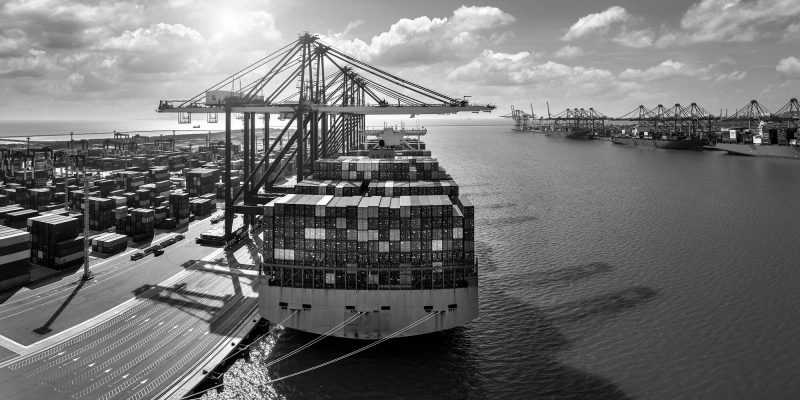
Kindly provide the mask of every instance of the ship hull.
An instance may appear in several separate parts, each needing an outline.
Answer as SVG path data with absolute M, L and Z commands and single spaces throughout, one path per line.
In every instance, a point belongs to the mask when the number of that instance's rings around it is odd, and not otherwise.
M 616 144 L 626 145 L 636 147 L 658 148 L 662 149 L 683 150 L 689 150 L 700 151 L 707 142 L 703 139 L 685 139 L 675 140 L 653 139 L 643 139 L 627 137 L 613 137 L 612 142 Z
M 264 318 L 277 323 L 285 320 L 283 326 L 294 329 L 322 335 L 348 319 L 360 314 L 355 319 L 330 333 L 329 336 L 354 339 L 369 340 L 381 339 L 397 332 L 435 312 L 439 313 L 424 322 L 393 337 L 415 336 L 463 326 L 478 316 L 478 295 L 477 276 L 467 277 L 467 285 L 463 287 L 443 289 L 393 290 L 356 290 L 270 286 L 268 279 L 261 279 L 258 286 L 260 315 Z
M 592 131 L 588 129 L 568 129 L 566 130 L 545 130 L 544 133 L 548 136 L 552 136 L 559 137 L 576 140 L 592 140 L 594 137 Z
M 773 158 L 800 159 L 800 147 L 796 146 L 758 145 L 739 143 L 717 143 L 714 147 L 718 150 L 723 150 L 733 155 L 737 155 L 757 157 L 769 157 Z

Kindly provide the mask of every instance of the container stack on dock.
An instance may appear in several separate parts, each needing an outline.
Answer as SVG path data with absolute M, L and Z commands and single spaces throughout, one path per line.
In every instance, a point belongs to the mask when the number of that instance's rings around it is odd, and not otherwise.
M 121 171 L 116 173 L 117 187 L 127 192 L 132 192 L 138 189 L 141 185 L 145 184 L 145 178 L 139 172 L 131 171 Z
M 171 177 L 169 171 L 167 167 L 159 166 L 161 167 L 153 167 L 148 170 L 147 183 L 153 183 L 167 180 Z
M 104 230 L 114 226 L 116 219 L 116 208 L 117 208 L 115 200 L 97 197 L 89 197 L 89 228 L 93 230 Z
M 11 287 L 25 284 L 29 281 L 30 273 L 29 260 L 30 256 L 31 236 L 29 232 L 21 230 L 0 226 L 0 291 Z
M 38 216 L 39 212 L 35 210 L 25 209 L 7 212 L 4 224 L 9 227 L 17 229 L 24 229 L 26 225 L 26 221 L 30 218 Z
M 52 194 L 50 190 L 46 188 L 38 188 L 34 189 L 28 189 L 28 202 L 27 207 L 33 210 L 43 211 L 45 207 L 51 203 L 52 199 Z
M 128 241 L 128 237 L 125 235 L 114 233 L 105 233 L 92 238 L 91 242 L 92 246 L 92 250 L 98 252 L 106 254 L 112 254 L 124 251 L 127 247 Z
M 9 205 L 1 207 L 0 208 L 0 224 L 7 226 L 8 226 L 8 222 L 7 217 L 9 213 L 22 210 L 24 209 L 20 206 L 15 204 L 13 205 Z
M 190 196 L 198 196 L 210 193 L 215 193 L 215 185 L 218 181 L 219 183 L 220 171 L 216 169 L 199 168 L 190 170 L 186 174 L 186 187 Z
M 170 215 L 175 221 L 175 223 L 180 225 L 187 223 L 190 215 L 190 199 L 188 193 L 170 193 Z
M 30 260 L 34 263 L 46 267 L 58 269 L 65 269 L 83 263 L 83 236 L 78 236 L 80 224 L 76 218 L 67 216 L 49 214 L 28 219 L 27 223 L 31 236 Z
M 150 190 L 146 189 L 139 189 L 134 192 L 134 198 L 133 207 L 144 208 L 149 207 L 151 202 L 151 194 Z
M 117 221 L 116 229 L 117 233 L 131 236 L 134 241 L 137 242 L 147 239 L 152 238 L 154 234 L 155 222 L 155 215 L 154 210 L 146 209 L 131 209 L 129 214 Z
M 216 203 L 215 199 L 201 198 L 189 200 L 189 208 L 191 213 L 198 216 L 205 215 L 210 213 L 216 209 Z
M 168 207 L 166 206 L 158 206 L 153 209 L 154 213 L 154 223 L 156 228 L 165 229 L 170 229 L 174 228 L 174 223 L 167 223 Z
M 96 180 L 93 182 L 97 189 L 100 193 L 100 197 L 108 197 L 110 194 L 110 192 L 116 189 L 116 183 L 114 180 L 106 179 L 102 179 L 100 180 Z

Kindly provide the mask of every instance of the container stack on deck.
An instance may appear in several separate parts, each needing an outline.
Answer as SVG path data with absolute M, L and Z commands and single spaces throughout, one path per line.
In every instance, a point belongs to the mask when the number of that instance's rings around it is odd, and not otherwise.
M 31 234 L 31 244 L 30 259 L 33 263 L 50 268 L 65 269 L 83 263 L 83 236 L 78 236 L 80 226 L 77 218 L 52 214 L 27 219 L 28 228 Z
M 438 161 L 433 158 L 414 158 L 410 157 L 397 159 L 373 159 L 362 156 L 343 156 L 336 159 L 330 159 L 315 161 L 313 165 L 313 174 L 315 179 L 348 180 L 403 180 L 408 181 L 449 179 L 445 171 L 439 168 Z
M 336 180 L 324 180 L 306 179 L 299 183 L 294 188 L 294 192 L 297 194 L 313 194 L 343 196 L 355 196 L 362 195 L 362 181 Z
M 31 236 L 29 232 L 21 230 L 0 226 L 0 290 L 27 283 L 30 275 L 29 259 L 31 255 L 30 251 L 31 241 Z
M 435 288 L 443 282 L 456 282 L 474 262 L 474 207 L 466 198 L 458 196 L 458 187 L 438 164 L 438 160 L 427 157 L 386 159 L 372 159 L 365 157 L 341 157 L 316 161 L 313 167 L 314 176 L 295 187 L 297 193 L 279 197 L 265 206 L 265 220 L 264 261 L 275 266 L 302 266 L 332 268 L 324 277 L 326 284 L 339 284 L 346 272 L 348 282 L 363 282 L 384 287 L 410 285 L 414 282 L 432 282 Z M 277 278 L 290 285 L 305 273 L 294 270 L 295 277 L 286 278 L 287 268 L 279 267 L 274 271 L 284 271 Z M 319 269 L 307 273 L 317 274 Z M 384 268 L 396 268 L 390 272 Z

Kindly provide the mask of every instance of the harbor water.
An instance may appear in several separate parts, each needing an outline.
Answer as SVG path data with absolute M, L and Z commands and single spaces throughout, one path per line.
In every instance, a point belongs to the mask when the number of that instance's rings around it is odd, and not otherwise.
M 800 164 L 794 160 L 735 157 L 719 152 L 695 152 L 632 148 L 603 141 L 576 141 L 510 131 L 506 120 L 462 123 L 430 122 L 424 141 L 476 206 L 476 253 L 480 261 L 480 316 L 468 326 L 445 332 L 386 342 L 359 354 L 308 373 L 274 383 L 268 382 L 328 361 L 364 346 L 366 342 L 327 338 L 292 357 L 265 368 L 269 362 L 313 340 L 314 335 L 279 329 L 253 347 L 249 361 L 239 360 L 225 376 L 226 393 L 209 392 L 210 398 L 363 399 L 484 399 L 561 399 L 794 398 L 800 389 L 800 321 L 796 316 L 800 305 L 800 261 L 798 191 Z
M 505 125 L 428 126 L 426 143 L 476 206 L 476 252 L 480 259 L 480 317 L 467 327 L 436 334 L 387 342 L 357 355 L 308 373 L 268 385 L 269 381 L 317 365 L 365 345 L 361 342 L 327 339 L 286 360 L 264 368 L 266 364 L 315 338 L 292 330 L 280 330 L 257 346 L 249 363 L 240 360 L 225 377 L 228 394 L 294 399 L 393 398 L 473 398 L 562 399 L 793 398 L 800 388 L 800 320 L 796 317 L 800 304 L 800 246 L 797 241 L 800 164 L 796 161 L 728 156 L 722 152 L 695 152 L 632 148 L 603 141 L 574 141 L 511 131 Z

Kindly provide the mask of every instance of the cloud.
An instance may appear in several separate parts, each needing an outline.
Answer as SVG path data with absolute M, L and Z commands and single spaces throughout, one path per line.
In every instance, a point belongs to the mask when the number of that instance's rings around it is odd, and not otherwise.
M 789 25 L 783 35 L 783 40 L 788 42 L 793 41 L 800 40 L 800 22 Z
M 792 56 L 779 60 L 775 70 L 781 75 L 790 78 L 796 79 L 800 79 L 800 59 Z
M 348 23 L 344 29 L 341 34 L 344 36 L 346 36 L 353 30 L 362 25 L 363 25 L 364 21 L 359 19 Z
M 619 78 L 623 80 L 645 82 L 649 82 L 662 80 L 679 77 L 687 78 L 691 78 L 703 81 L 725 82 L 730 81 L 739 81 L 745 78 L 747 74 L 745 71 L 719 72 L 719 67 L 716 63 L 704 66 L 697 66 L 686 64 L 682 62 L 668 59 L 658 65 L 644 69 L 636 69 L 630 68 L 626 69 L 619 74 Z
M 111 64 L 117 63 L 124 71 L 135 73 L 150 73 L 187 71 L 192 72 L 194 68 L 189 68 L 190 64 L 198 62 L 193 55 L 204 42 L 203 36 L 195 30 L 180 24 L 170 24 L 161 23 L 130 31 L 126 31 L 101 43 L 96 49 L 111 57 Z
M 777 35 L 787 23 L 797 20 L 800 15 L 800 2 L 793 0 L 703 0 L 689 7 L 681 19 L 681 30 L 665 33 L 656 43 L 660 46 L 698 42 L 749 42 Z
M 624 46 L 634 48 L 643 48 L 650 47 L 654 43 L 655 33 L 652 29 L 646 28 L 646 29 L 630 31 L 624 29 L 612 40 Z
M 579 46 L 566 45 L 555 52 L 554 57 L 558 58 L 567 59 L 578 57 L 584 55 L 585 53 L 582 48 L 578 47 Z
M 481 83 L 498 86 L 505 86 L 539 84 L 553 84 L 557 85 L 566 84 L 595 84 L 605 81 L 613 80 L 614 76 L 610 71 L 589 67 L 571 66 L 551 61 L 539 63 L 527 52 L 521 52 L 512 54 L 484 50 L 482 54 L 466 64 L 459 66 L 448 74 L 449 79 L 466 82 Z
M 359 39 L 349 39 L 345 37 L 348 29 L 341 33 L 331 33 L 320 35 L 321 40 L 364 61 L 397 65 L 408 65 L 468 59 L 483 45 L 495 43 L 505 37 L 502 33 L 494 32 L 499 28 L 509 25 L 516 20 L 513 16 L 495 7 L 462 6 L 453 12 L 452 17 L 432 18 L 422 16 L 412 19 L 403 18 L 390 26 L 389 30 L 372 37 L 368 43 Z
M 631 16 L 623 7 L 617 6 L 613 6 L 602 12 L 587 15 L 581 18 L 571 26 L 562 39 L 567 41 L 577 39 L 592 33 L 606 33 L 612 25 L 629 20 Z

